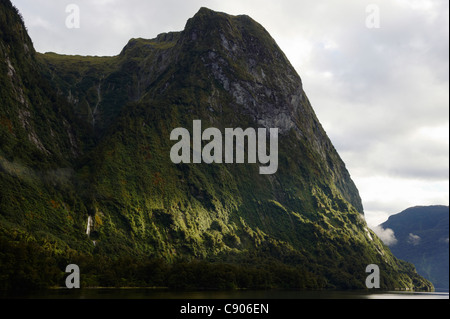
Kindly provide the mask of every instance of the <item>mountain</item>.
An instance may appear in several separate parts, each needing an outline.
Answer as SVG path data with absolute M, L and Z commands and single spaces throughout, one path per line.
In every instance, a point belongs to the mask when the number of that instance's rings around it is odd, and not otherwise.
M 268 32 L 248 16 L 233 16 L 203 8 L 188 21 L 183 31 L 164 33 L 153 39 L 132 39 L 116 57 L 84 57 L 35 52 L 19 13 L 9 1 L 1 0 L 0 67 L 1 94 L 0 123 L 0 236 L 2 276 L 0 280 L 4 289 L 63 285 L 65 265 L 74 263 L 80 265 L 83 286 L 166 286 L 178 288 L 269 288 L 365 288 L 366 268 L 370 263 L 380 265 L 382 288 L 431 289 L 431 284 L 418 275 L 412 265 L 397 259 L 367 226 L 359 193 L 342 160 L 324 131 L 304 91 L 300 77 Z M 177 142 L 171 138 L 174 130 L 181 129 L 192 135 L 194 150 L 211 145 L 194 137 L 208 128 L 216 137 L 232 129 L 254 129 L 258 136 L 258 164 L 248 154 L 240 164 L 225 158 L 211 163 L 174 163 L 171 154 Z M 275 170 L 261 174 L 268 153 L 272 153 Z M 273 139 L 263 145 L 263 128 Z M 188 159 L 198 156 L 188 149 Z M 216 146 L 214 155 L 220 154 L 221 147 Z M 250 151 L 252 143 L 245 143 Z
M 419 206 L 406 209 L 400 213 L 393 215 L 384 223 L 380 225 L 383 229 L 393 229 L 396 240 L 395 244 L 390 245 L 391 250 L 395 256 L 401 259 L 412 263 L 416 266 L 418 273 L 432 282 L 436 288 L 449 288 L 449 206 Z

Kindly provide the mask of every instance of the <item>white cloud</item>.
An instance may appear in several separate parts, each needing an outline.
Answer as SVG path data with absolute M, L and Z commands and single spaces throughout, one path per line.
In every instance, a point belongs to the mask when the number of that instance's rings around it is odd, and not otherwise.
M 385 229 L 384 229 L 380 226 L 375 226 L 377 227 L 373 227 L 372 229 L 381 240 L 388 246 L 392 246 L 396 244 L 397 244 L 398 240 L 396 238 L 393 230 L 389 228 Z
M 408 243 L 413 245 L 416 246 L 420 244 L 421 238 L 421 237 L 412 233 L 410 233 L 408 237 Z

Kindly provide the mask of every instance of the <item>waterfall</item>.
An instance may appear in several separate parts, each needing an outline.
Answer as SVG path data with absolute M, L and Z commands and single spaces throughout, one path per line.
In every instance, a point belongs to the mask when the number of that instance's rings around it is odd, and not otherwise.
M 102 102 L 101 93 L 101 79 L 97 87 L 97 100 L 96 104 L 92 110 L 91 108 L 92 125 L 94 129 L 95 127 L 96 120 L 95 118 L 97 114 L 98 108 L 101 102 Z
M 89 237 L 92 228 L 93 226 L 93 220 L 92 216 L 89 215 L 88 217 L 87 226 L 86 233 Z

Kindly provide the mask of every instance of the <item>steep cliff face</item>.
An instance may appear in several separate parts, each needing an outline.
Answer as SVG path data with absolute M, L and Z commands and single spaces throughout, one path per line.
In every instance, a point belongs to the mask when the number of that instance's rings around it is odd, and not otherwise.
M 75 119 L 71 117 L 71 107 L 61 99 L 51 87 L 51 82 L 45 81 L 42 75 L 42 68 L 37 62 L 34 48 L 21 19 L 16 10 L 8 1 L 3 1 L 0 24 L 1 28 L 0 56 L 1 80 L 0 88 L 2 100 L 1 106 L 1 149 L 4 156 L 15 157 L 26 162 L 36 164 L 30 157 L 35 156 L 34 160 L 45 162 L 49 165 L 68 165 L 65 163 L 78 156 L 82 148 L 75 132 L 77 128 Z
M 305 143 L 320 158 L 320 162 L 324 165 L 322 175 L 331 177 L 333 183 L 348 202 L 363 215 L 363 209 L 358 192 L 347 171 L 344 164 L 332 145 L 315 114 L 304 91 L 300 77 L 267 31 L 248 16 L 233 17 L 203 8 L 195 17 L 188 22 L 183 33 L 182 52 L 195 52 L 195 58 L 202 61 L 200 67 L 206 67 L 205 75 L 208 79 L 213 78 L 219 85 L 213 88 L 213 93 L 208 102 L 212 105 L 220 105 L 225 102 L 220 97 L 225 96 L 232 98 L 227 103 L 237 118 L 231 118 L 227 124 L 241 124 L 237 117 L 246 116 L 252 124 L 259 127 L 278 128 L 283 138 L 288 139 L 288 135 L 292 133 L 297 143 Z
M 42 71 L 47 69 L 37 62 L 37 56 L 22 20 L 18 12 L 9 1 L 0 1 L 0 128 L 0 219 L 2 225 L 18 225 L 31 231 L 44 231 L 55 232 L 55 229 L 60 229 L 59 237 L 65 237 L 65 232 L 61 230 L 72 226 L 67 218 L 70 215 L 62 203 L 62 197 L 73 198 L 74 190 L 72 183 L 74 172 L 74 164 L 83 152 L 84 144 L 90 140 L 83 132 L 83 123 L 77 120 L 72 111 L 72 106 L 53 89 L 53 84 L 45 79 Z M 81 222 L 81 217 L 74 214 L 71 220 Z M 65 239 L 70 240 L 72 233 Z
M 117 57 L 80 57 L 33 53 L 31 44 L 16 32 L 11 38 L 19 48 L 11 49 L 6 36 L 2 34 L 2 81 L 13 83 L 13 75 L 21 63 L 35 70 L 36 83 L 9 84 L 2 89 L 2 100 L 12 100 L 2 110 L 2 137 L 2 184 L 14 181 L 22 194 L 2 189 L 2 230 L 5 234 L 28 233 L 38 241 L 52 244 L 57 251 L 68 249 L 95 256 L 152 256 L 172 260 L 183 257 L 239 263 L 250 256 L 269 259 L 299 268 L 315 280 L 313 286 L 364 287 L 367 264 L 377 263 L 386 275 L 382 278 L 384 287 L 427 286 L 410 266 L 395 259 L 390 252 L 367 227 L 359 194 L 346 168 L 318 120 L 303 89 L 301 79 L 275 42 L 263 27 L 247 16 L 232 16 L 203 8 L 187 23 L 184 31 L 162 34 L 155 39 L 132 39 Z M 203 129 L 214 127 L 223 132 L 227 128 L 278 128 L 278 170 L 272 175 L 259 174 L 259 164 L 174 164 L 169 157 L 174 143 L 170 137 L 172 130 L 182 127 L 193 133 L 193 122 L 200 119 Z M 12 152 L 7 146 L 15 131 L 21 109 L 26 109 L 20 98 L 20 90 L 40 95 L 43 102 L 30 100 L 28 106 L 50 112 L 46 119 L 33 117 L 42 129 L 21 137 L 19 141 L 33 144 L 33 149 L 49 163 L 53 170 L 33 175 L 30 180 L 9 168 L 18 164 L 7 157 L 15 154 L 24 157 L 25 151 Z M 30 60 L 7 60 L 15 52 L 22 52 L 25 43 L 30 49 Z M 36 158 L 21 163 L 22 172 L 34 172 Z

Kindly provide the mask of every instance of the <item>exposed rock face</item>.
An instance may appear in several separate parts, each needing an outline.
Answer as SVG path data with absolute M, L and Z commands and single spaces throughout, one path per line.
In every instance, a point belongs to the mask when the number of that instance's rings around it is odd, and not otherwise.
M 21 83 L 0 88 L 8 104 L 1 109 L 1 192 L 6 201 L 2 201 L 2 227 L 9 232 L 12 225 L 38 238 L 55 238 L 55 245 L 94 255 L 119 256 L 153 256 L 171 260 L 182 257 L 237 262 L 245 257 L 269 259 L 299 267 L 313 279 L 311 286 L 364 287 L 367 264 L 377 263 L 386 274 L 383 285 L 387 287 L 427 286 L 409 266 L 395 259 L 390 252 L 367 227 L 359 194 L 345 166 L 319 122 L 303 90 L 301 79 L 275 42 L 263 27 L 247 16 L 232 16 L 203 8 L 187 23 L 184 31 L 161 34 L 155 40 L 132 39 L 117 57 L 82 57 L 34 53 L 31 42 L 23 40 L 23 32 L 1 33 L 0 80 L 6 84 L 17 70 L 32 69 Z M 201 120 L 205 127 L 228 128 L 279 128 L 279 169 L 275 175 L 260 175 L 256 164 L 175 164 L 170 161 L 170 132 L 179 126 L 191 130 L 193 120 Z M 15 97 L 20 90 L 33 111 L 24 114 L 22 102 Z M 37 128 L 24 133 L 20 125 L 21 121 Z M 28 140 L 28 132 L 32 139 L 25 149 L 18 147 L 18 143 Z M 86 234 L 86 230 L 95 241 L 95 248 Z M 8 26 L 2 21 L 2 30 Z M 25 167 L 20 173 L 16 167 Z M 23 27 L 19 18 L 14 20 Z

